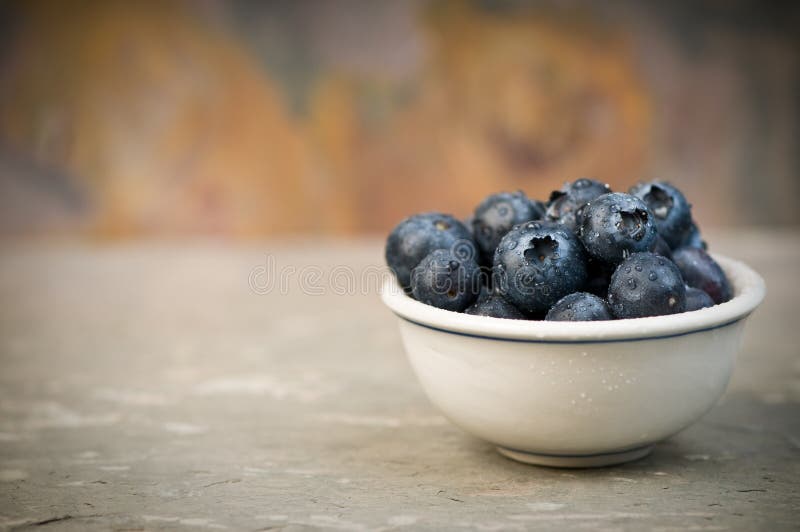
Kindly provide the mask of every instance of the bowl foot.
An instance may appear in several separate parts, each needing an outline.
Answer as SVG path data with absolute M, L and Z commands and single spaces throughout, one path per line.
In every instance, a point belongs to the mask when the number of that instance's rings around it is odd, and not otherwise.
M 517 461 L 529 464 L 552 467 L 571 468 L 587 468 L 609 466 L 637 460 L 646 456 L 653 450 L 654 444 L 623 451 L 598 454 L 582 455 L 559 455 L 539 454 L 499 447 L 496 448 L 500 454 Z

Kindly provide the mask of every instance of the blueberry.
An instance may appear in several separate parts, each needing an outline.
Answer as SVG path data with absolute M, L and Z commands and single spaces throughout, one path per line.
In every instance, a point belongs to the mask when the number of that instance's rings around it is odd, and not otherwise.
M 460 259 L 475 258 L 476 250 L 469 231 L 461 222 L 449 215 L 434 212 L 414 215 L 405 219 L 398 224 L 390 234 L 387 240 L 385 251 L 386 262 L 397 278 L 403 288 L 408 289 L 411 284 L 411 272 L 428 254 L 437 249 L 453 249 Z
M 587 257 L 587 273 L 588 277 L 583 289 L 587 292 L 598 296 L 602 298 L 606 297 L 611 277 L 615 269 L 615 267 L 592 257 Z
M 673 259 L 683 276 L 688 286 L 704 290 L 712 299 L 717 304 L 725 302 L 731 298 L 732 292 L 729 282 L 723 270 L 705 250 L 694 247 L 685 247 L 673 251 Z
M 547 206 L 544 202 L 534 199 L 528 198 L 531 204 L 533 209 L 538 213 L 538 217 L 534 219 L 544 219 L 547 208 Z
M 634 252 L 649 251 L 654 244 L 657 234 L 652 214 L 643 201 L 634 196 L 622 193 L 610 193 L 601 196 L 586 204 L 581 210 L 578 234 L 587 250 L 592 256 L 611 264 L 618 263 Z
M 573 232 L 564 226 L 555 222 L 535 221 L 516 226 L 504 236 L 496 250 L 494 258 L 493 276 L 496 290 L 522 311 L 537 316 L 542 316 L 556 302 L 561 298 L 580 289 L 586 281 L 587 276 L 585 251 Z
M 492 294 L 482 300 L 480 300 L 465 310 L 466 314 L 485 316 L 509 319 L 525 319 L 525 315 L 512 304 L 499 294 Z
M 546 220 L 561 222 L 575 232 L 579 222 L 577 217 L 581 207 L 587 203 L 604 194 L 611 192 L 609 186 L 595 180 L 582 178 L 570 183 L 566 183 L 561 190 L 552 192 L 546 213 Z
M 584 292 L 577 292 L 566 296 L 558 301 L 547 313 L 545 320 L 552 321 L 594 321 L 609 320 L 613 319 L 607 304 L 603 299 L 592 294 Z
M 481 289 L 480 270 L 478 265 L 473 259 L 461 260 L 449 249 L 436 249 L 428 255 L 413 269 L 411 278 L 412 296 L 419 301 L 438 308 L 459 312 L 465 309 L 476 300 Z
M 652 252 L 670 259 L 672 258 L 670 246 L 667 243 L 660 235 L 657 235 L 653 245 L 650 250 Z
M 681 242 L 684 235 L 692 223 L 691 207 L 685 197 L 677 188 L 666 182 L 655 181 L 646 183 L 640 183 L 632 187 L 629 192 L 645 202 L 653 214 L 655 224 L 659 233 L 672 249 L 677 247 Z
M 462 220 L 462 224 L 466 227 L 470 234 L 474 242 L 473 222 L 474 218 L 474 215 L 470 215 L 468 216 Z
M 513 193 L 503 192 L 491 195 L 482 201 L 476 208 L 472 222 L 472 228 L 475 241 L 486 263 L 490 263 L 496 248 L 503 236 L 515 225 L 542 218 L 544 212 L 538 203 L 528 199 L 522 191 Z
M 494 292 L 489 285 L 489 280 L 491 276 L 491 270 L 486 274 L 483 267 L 481 267 L 481 280 L 479 292 L 477 299 L 474 304 L 480 303 L 485 300 L 494 294 Z
M 675 248 L 688 247 L 692 247 L 707 250 L 707 243 L 703 240 L 699 230 L 696 224 L 692 222 L 687 230 L 684 234 L 679 245 Z
M 686 286 L 686 312 L 697 310 L 714 306 L 714 302 L 707 293 L 699 289 Z
M 621 319 L 663 315 L 683 312 L 686 307 L 686 291 L 683 278 L 677 266 L 667 258 L 648 252 L 640 252 L 632 255 L 620 263 L 612 277 L 609 287 L 608 298 L 609 305 L 614 316 Z

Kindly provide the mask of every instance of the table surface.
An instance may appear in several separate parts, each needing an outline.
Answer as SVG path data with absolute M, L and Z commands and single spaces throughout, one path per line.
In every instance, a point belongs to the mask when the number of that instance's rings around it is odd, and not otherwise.
M 224 243 L 107 245 L 48 243 L 4 245 L 0 259 L 0 529 L 94 530 L 189 529 L 272 530 L 513 529 L 674 530 L 796 530 L 800 519 L 800 337 L 795 301 L 800 301 L 800 238 L 788 230 L 712 234 L 712 248 L 751 263 L 767 279 L 768 299 L 750 321 L 733 379 L 723 400 L 697 424 L 656 447 L 651 457 L 622 466 L 593 470 L 551 470 L 512 462 L 447 422 L 426 400 L 405 358 L 394 317 L 381 304 L 374 287 L 339 296 L 331 287 L 313 293 L 334 272 L 341 291 L 349 271 L 361 276 L 382 262 L 380 241 L 290 241 L 236 246 Z M 266 269 L 282 272 L 286 282 L 265 295 Z

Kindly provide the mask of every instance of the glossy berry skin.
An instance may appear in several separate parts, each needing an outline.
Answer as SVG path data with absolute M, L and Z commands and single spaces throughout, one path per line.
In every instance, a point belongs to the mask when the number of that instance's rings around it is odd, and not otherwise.
M 496 248 L 503 236 L 514 226 L 528 221 L 541 219 L 544 214 L 538 203 L 530 200 L 523 192 L 519 191 L 514 193 L 503 192 L 489 196 L 478 205 L 472 219 L 472 229 L 475 241 L 485 262 L 490 263 L 492 259 Z
M 592 294 L 584 292 L 578 292 L 566 296 L 558 301 L 548 312 L 545 318 L 548 321 L 594 321 L 611 320 L 613 317 L 607 304 L 603 299 Z
M 609 264 L 617 264 L 633 253 L 649 251 L 655 243 L 657 233 L 652 214 L 643 201 L 634 196 L 622 193 L 609 193 L 601 196 L 586 204 L 581 210 L 578 234 L 587 250 L 592 256 Z
M 493 279 L 496 291 L 502 295 L 523 312 L 536 316 L 543 316 L 555 302 L 567 295 L 580 289 L 587 280 L 586 258 L 582 245 L 571 231 L 563 225 L 554 222 L 536 221 L 517 226 L 504 236 L 497 248 L 494 258 Z
M 682 276 L 676 265 L 664 257 L 648 252 L 632 254 L 618 266 L 609 284 L 608 301 L 612 313 L 616 318 L 625 319 L 672 314 L 684 312 L 686 308 L 686 290 Z
M 572 230 L 576 230 L 579 222 L 577 217 L 582 206 L 598 197 L 612 191 L 608 186 L 595 180 L 582 178 L 570 183 L 566 183 L 560 191 L 553 191 L 550 197 L 550 201 L 546 213 L 546 220 L 556 221 L 565 225 Z
M 504 298 L 498 294 L 494 294 L 476 302 L 465 310 L 466 314 L 485 316 L 508 319 L 526 319 L 525 315 L 518 309 Z
M 460 260 L 448 249 L 437 249 L 426 256 L 412 272 L 411 283 L 413 297 L 423 303 L 443 309 L 460 312 L 476 301 L 481 288 L 479 265 L 473 260 Z
M 454 249 L 460 259 L 474 259 L 477 252 L 469 231 L 460 221 L 449 215 L 433 212 L 414 215 L 403 220 L 395 227 L 388 237 L 385 250 L 385 256 L 388 266 L 395 274 L 402 287 L 407 290 L 411 285 L 411 272 L 428 254 L 437 249 Z
M 686 312 L 697 310 L 714 306 L 714 302 L 708 294 L 699 289 L 691 287 L 686 287 Z
M 693 247 L 685 247 L 673 251 L 673 260 L 681 272 L 687 285 L 702 290 L 707 293 L 716 304 L 728 301 L 732 295 L 731 287 L 725 274 L 721 268 L 705 250 Z
M 691 206 L 681 192 L 669 183 L 658 181 L 640 183 L 632 187 L 629 192 L 644 201 L 654 216 L 654 222 L 659 233 L 672 249 L 678 246 L 692 223 Z

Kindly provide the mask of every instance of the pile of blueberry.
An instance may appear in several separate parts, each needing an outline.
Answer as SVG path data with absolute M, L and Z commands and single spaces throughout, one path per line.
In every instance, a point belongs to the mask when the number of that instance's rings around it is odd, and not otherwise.
M 464 223 L 450 215 L 429 212 L 404 219 L 389 235 L 385 251 L 387 263 L 407 293 L 419 301 L 446 310 L 499 318 L 581 321 L 646 317 L 693 311 L 729 300 L 732 291 L 723 271 L 709 254 L 691 215 L 690 204 L 677 188 L 661 180 L 632 186 L 628 194 L 612 192 L 608 186 L 591 179 L 579 179 L 552 193 L 547 203 L 530 199 L 522 192 L 493 194 L 480 203 L 471 218 Z

